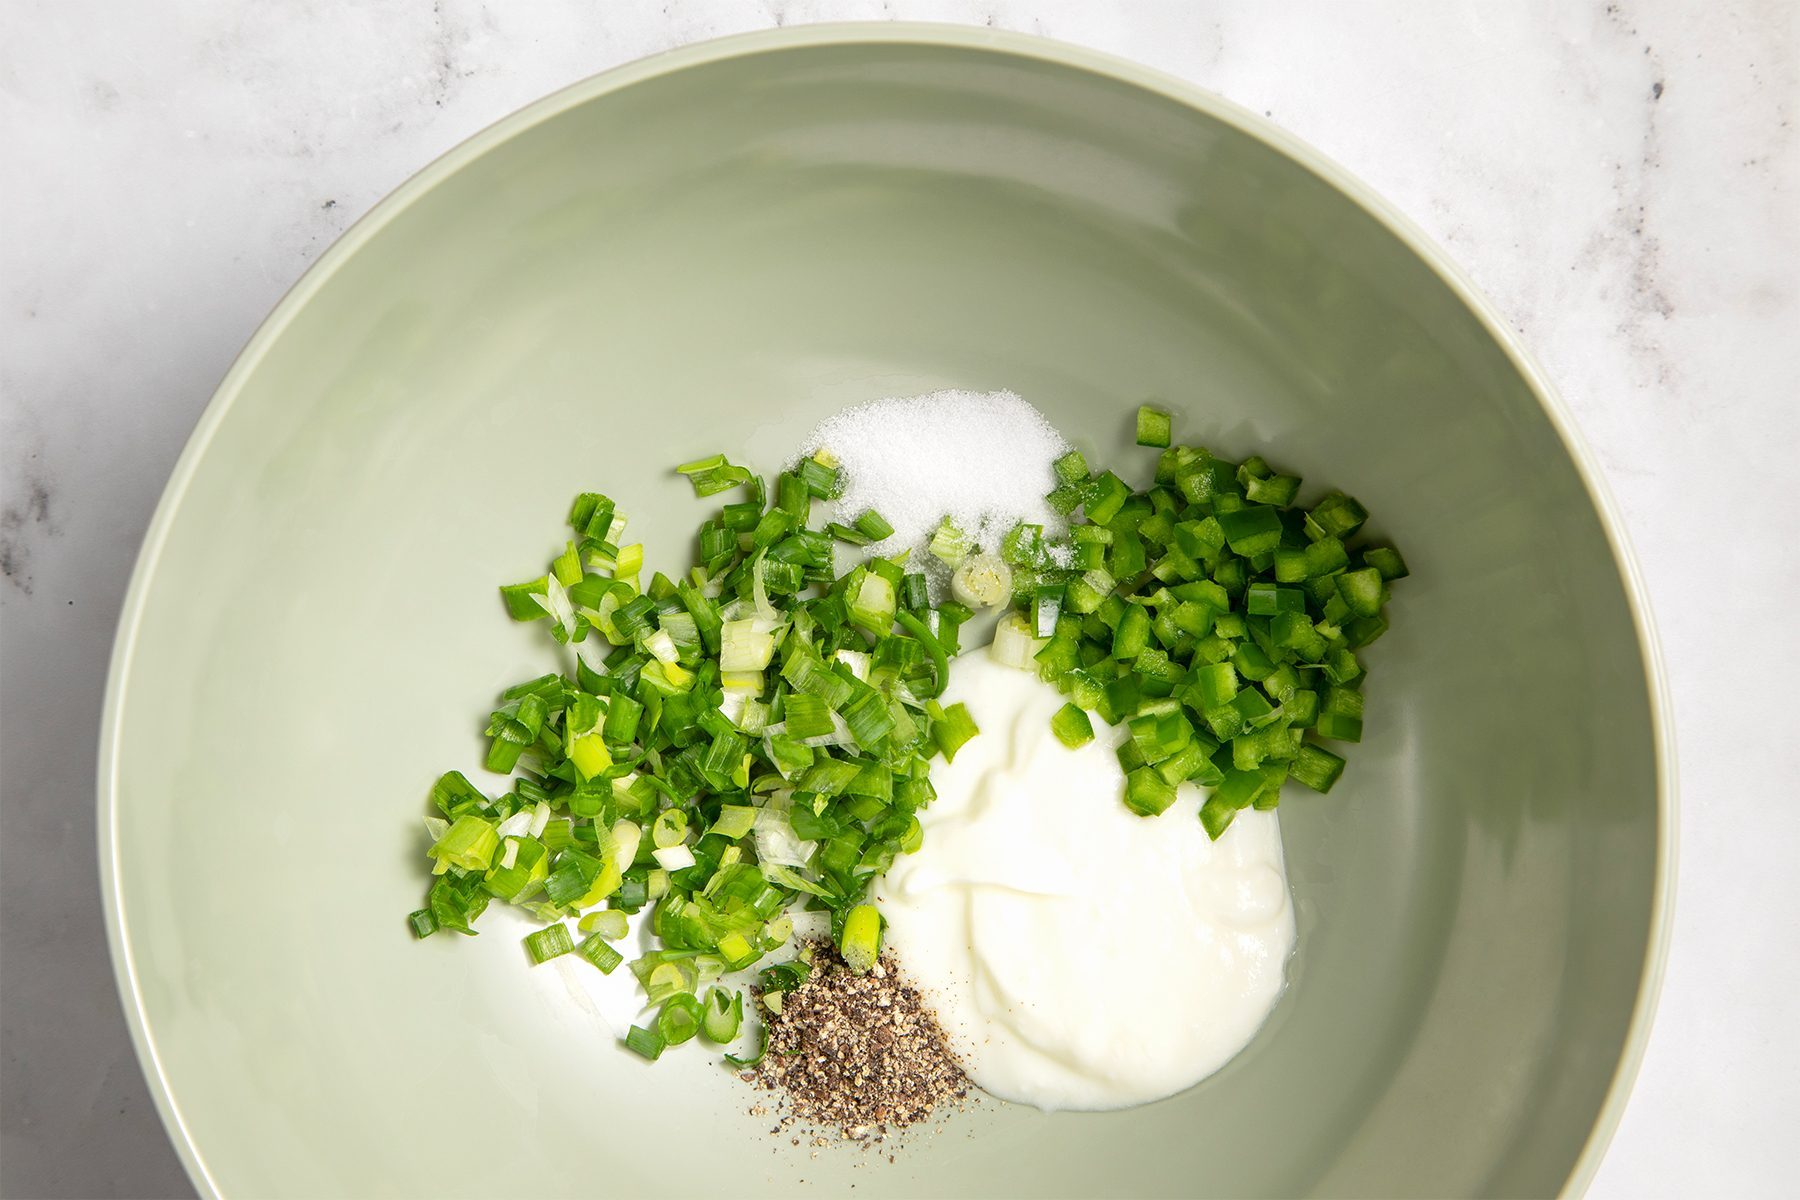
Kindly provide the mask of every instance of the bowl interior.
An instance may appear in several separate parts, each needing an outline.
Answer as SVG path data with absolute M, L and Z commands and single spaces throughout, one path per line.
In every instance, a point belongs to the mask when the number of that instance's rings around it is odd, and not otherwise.
M 228 1195 L 789 1194 L 797 1182 L 867 1195 L 1542 1194 L 1562 1187 L 1594 1125 L 1624 1045 L 1650 932 L 1658 840 L 1654 735 L 1643 660 L 1616 559 L 1578 471 L 1521 371 L 1448 285 L 1386 226 L 1317 174 L 1227 116 L 1023 44 L 891 35 L 751 44 L 648 64 L 557 98 L 429 171 L 335 249 L 286 304 L 232 376 L 178 475 L 141 565 L 109 704 L 109 859 L 119 947 L 179 1141 L 207 1184 Z M 1373 649 L 1368 735 L 1330 798 L 1292 795 L 1281 810 L 1301 934 L 1288 994 L 1249 1050 L 1205 1085 L 1143 1110 L 1083 1116 L 989 1106 L 887 1158 L 788 1144 L 701 1052 L 646 1067 L 614 1046 L 567 960 L 528 970 L 515 923 L 496 913 L 481 938 L 413 944 L 402 919 L 422 895 L 425 791 L 439 769 L 478 767 L 480 720 L 497 688 L 555 663 L 538 630 L 507 623 L 493 588 L 542 570 L 572 492 L 595 487 L 620 498 L 657 567 L 682 569 L 702 507 L 667 467 L 714 450 L 772 469 L 820 417 L 851 401 L 951 387 L 1020 391 L 1093 457 L 1147 475 L 1152 457 L 1129 446 L 1133 407 L 1153 397 L 1176 410 L 1178 435 L 1356 492 L 1411 560 L 1391 633 Z M 1174 997 L 1122 996 L 1170 1019 L 1206 1019 Z

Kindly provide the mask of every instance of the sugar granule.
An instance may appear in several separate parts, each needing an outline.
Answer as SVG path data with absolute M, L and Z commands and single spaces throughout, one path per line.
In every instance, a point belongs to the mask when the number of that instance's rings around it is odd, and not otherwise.
M 946 515 L 984 550 L 996 550 L 1003 535 L 1020 521 L 1043 525 L 1048 536 L 1061 536 L 1067 525 L 1043 500 L 1055 482 L 1050 464 L 1070 446 L 1036 407 L 1012 392 L 944 391 L 921 396 L 883 399 L 847 408 L 818 425 L 807 440 L 805 454 L 824 448 L 837 457 L 843 471 L 844 491 L 833 503 L 834 518 L 848 524 L 871 507 L 893 526 L 895 533 L 869 550 L 887 556 L 911 549 L 911 562 L 925 567 L 935 594 L 941 595 L 945 575 L 923 548 Z

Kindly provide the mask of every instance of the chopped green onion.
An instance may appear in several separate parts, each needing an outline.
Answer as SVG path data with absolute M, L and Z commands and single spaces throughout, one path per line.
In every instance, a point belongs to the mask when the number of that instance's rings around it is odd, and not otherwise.
M 526 949 L 535 964 L 539 964 L 573 950 L 575 946 L 565 925 L 557 923 L 528 935 L 523 940 Z
M 854 597 L 849 601 L 848 612 L 852 621 L 878 636 L 885 635 L 893 624 L 898 606 L 895 585 L 882 575 L 871 571 L 864 575 Z
M 548 594 L 548 576 L 523 584 L 501 586 L 500 591 L 509 616 L 516 621 L 528 621 L 540 619 L 550 615 L 549 610 L 540 600 Z
M 567 521 L 579 537 L 606 540 L 611 530 L 615 513 L 615 503 L 606 496 L 596 493 L 581 493 L 575 498 Z
M 894 527 L 874 509 L 867 509 L 854 520 L 854 528 L 871 542 L 881 542 L 894 534 Z
M 667 1046 L 683 1044 L 699 1033 L 704 1015 L 700 1002 L 691 994 L 679 993 L 668 998 L 663 1004 L 656 1018 L 656 1032 Z
M 709 990 L 704 1006 L 701 1033 L 709 1041 L 718 1045 L 728 1044 L 737 1037 L 742 1021 L 743 1012 L 742 993 L 715 987 Z
M 948 668 L 947 649 L 936 635 L 916 615 L 902 611 L 896 613 L 896 620 L 915 640 L 923 649 L 933 666 L 933 681 L 919 693 L 928 698 L 933 698 L 941 694 L 948 681 Z
M 719 817 L 715 820 L 708 832 L 734 840 L 743 837 L 752 830 L 758 809 L 745 805 L 726 805 L 721 808 Z
M 453 867 L 468 870 L 486 870 L 499 846 L 499 838 L 495 825 L 470 813 L 458 818 L 430 849 L 429 855 L 437 861 L 439 872 Z
M 605 940 L 617 940 L 626 936 L 628 931 L 628 921 L 625 913 L 615 909 L 606 909 L 585 914 L 578 922 L 578 930 L 585 934 L 594 934 Z
M 953 761 L 957 750 L 978 734 L 979 730 L 964 703 L 958 702 L 941 711 L 932 724 L 932 733 L 939 751 L 943 754 L 946 761 Z
M 772 660 L 776 642 L 775 632 L 765 627 L 765 622 L 760 618 L 746 618 L 724 622 L 721 627 L 720 639 L 719 668 L 722 672 L 754 672 L 764 670 Z
M 935 530 L 927 546 L 928 552 L 940 561 L 953 568 L 960 564 L 969 551 L 970 547 L 968 536 L 946 517 Z
M 659 813 L 652 824 L 651 830 L 653 846 L 660 849 L 680 845 L 685 838 L 689 824 L 688 815 L 684 810 L 671 808 Z
M 646 1060 L 653 1061 L 659 1058 L 667 1044 L 659 1033 L 633 1025 L 628 1031 L 624 1039 L 626 1047 Z
M 601 934 L 595 933 L 585 938 L 577 948 L 577 953 L 604 974 L 610 974 L 623 960 L 623 955 L 606 941 Z
M 851 909 L 844 921 L 839 944 L 840 953 L 846 965 L 856 974 L 866 974 L 872 969 L 879 956 L 882 924 L 880 916 L 872 905 L 862 904 Z
M 796 469 L 796 473 L 812 496 L 824 499 L 828 499 L 838 495 L 841 474 L 829 452 L 822 450 L 802 461 Z
M 748 469 L 730 464 L 723 453 L 711 457 L 684 464 L 676 468 L 677 473 L 688 476 L 697 497 L 707 497 L 751 481 L 752 474 Z
M 929 609 L 929 594 L 926 576 L 921 572 L 909 572 L 903 577 L 900 598 L 900 606 L 910 612 L 923 612 Z
M 1018 613 L 1009 613 L 996 627 L 994 638 L 989 649 L 990 657 L 1005 665 L 1026 670 L 1034 669 L 1034 662 L 1045 648 L 1045 640 L 1035 636 L 1030 622 Z
M 767 1025 L 758 1025 L 754 1051 L 750 1055 L 742 1057 L 730 1054 L 723 1055 L 723 1062 L 735 1070 L 743 1070 L 754 1067 L 761 1062 L 767 1052 Z
M 831 734 L 834 730 L 830 712 L 823 698 L 808 693 L 795 693 L 788 696 L 786 702 L 786 730 L 791 737 L 802 740 Z
M 990 608 L 1005 601 L 1007 596 L 1012 596 L 1012 570 L 996 554 L 976 554 L 962 561 L 950 579 L 950 594 L 972 608 Z

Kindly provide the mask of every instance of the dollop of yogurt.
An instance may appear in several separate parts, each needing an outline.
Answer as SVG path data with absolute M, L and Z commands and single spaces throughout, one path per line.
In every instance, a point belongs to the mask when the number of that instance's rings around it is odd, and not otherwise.
M 1143 818 L 1124 807 L 1116 747 L 1128 733 L 1095 720 L 1096 739 L 1071 751 L 1053 737 L 1049 720 L 1065 699 L 1032 673 L 996 662 L 980 649 L 957 659 L 944 701 L 965 703 L 981 732 L 931 774 L 938 798 L 919 814 L 925 836 L 920 850 L 899 860 L 874 889 L 888 923 L 887 940 L 931 1004 L 971 1079 L 994 1096 L 1047 1109 L 1100 1110 L 1148 1102 L 1179 1092 L 1218 1070 L 1247 1045 L 1277 1002 L 1296 933 L 1275 812 L 1242 811 L 1217 843 L 1208 839 L 1197 818 L 1200 791 L 1186 784 L 1164 814 Z

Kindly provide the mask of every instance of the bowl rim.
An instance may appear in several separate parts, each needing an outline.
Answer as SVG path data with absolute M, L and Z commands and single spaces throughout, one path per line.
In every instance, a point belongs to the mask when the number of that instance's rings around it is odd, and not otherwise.
M 1644 1057 L 1666 969 L 1672 928 L 1678 819 L 1676 760 L 1668 679 L 1645 584 L 1622 518 L 1601 469 L 1548 376 L 1463 269 L 1415 223 L 1353 173 L 1271 120 L 1185 79 L 1119 56 L 1038 36 L 969 25 L 899 21 L 822 23 L 757 30 L 680 46 L 619 65 L 563 87 L 495 121 L 432 160 L 355 221 L 292 285 L 252 335 L 214 391 L 176 462 L 147 529 L 122 604 L 108 670 L 100 728 L 97 789 L 97 846 L 108 949 L 133 1045 L 162 1122 L 191 1181 L 203 1197 L 223 1196 L 170 1088 L 147 1018 L 119 890 L 118 797 L 119 737 L 142 614 L 168 536 L 205 452 L 260 362 L 305 305 L 363 245 L 444 180 L 486 153 L 571 109 L 638 83 L 694 67 L 808 46 L 911 45 L 980 51 L 1044 62 L 1128 84 L 1164 97 L 1242 132 L 1308 169 L 1376 220 L 1431 269 L 1475 317 L 1527 384 L 1569 455 L 1600 520 L 1624 588 L 1644 663 L 1657 779 L 1657 833 L 1649 928 L 1637 992 L 1623 1045 L 1598 1113 L 1559 1194 L 1579 1197 L 1591 1183 L 1620 1122 Z

